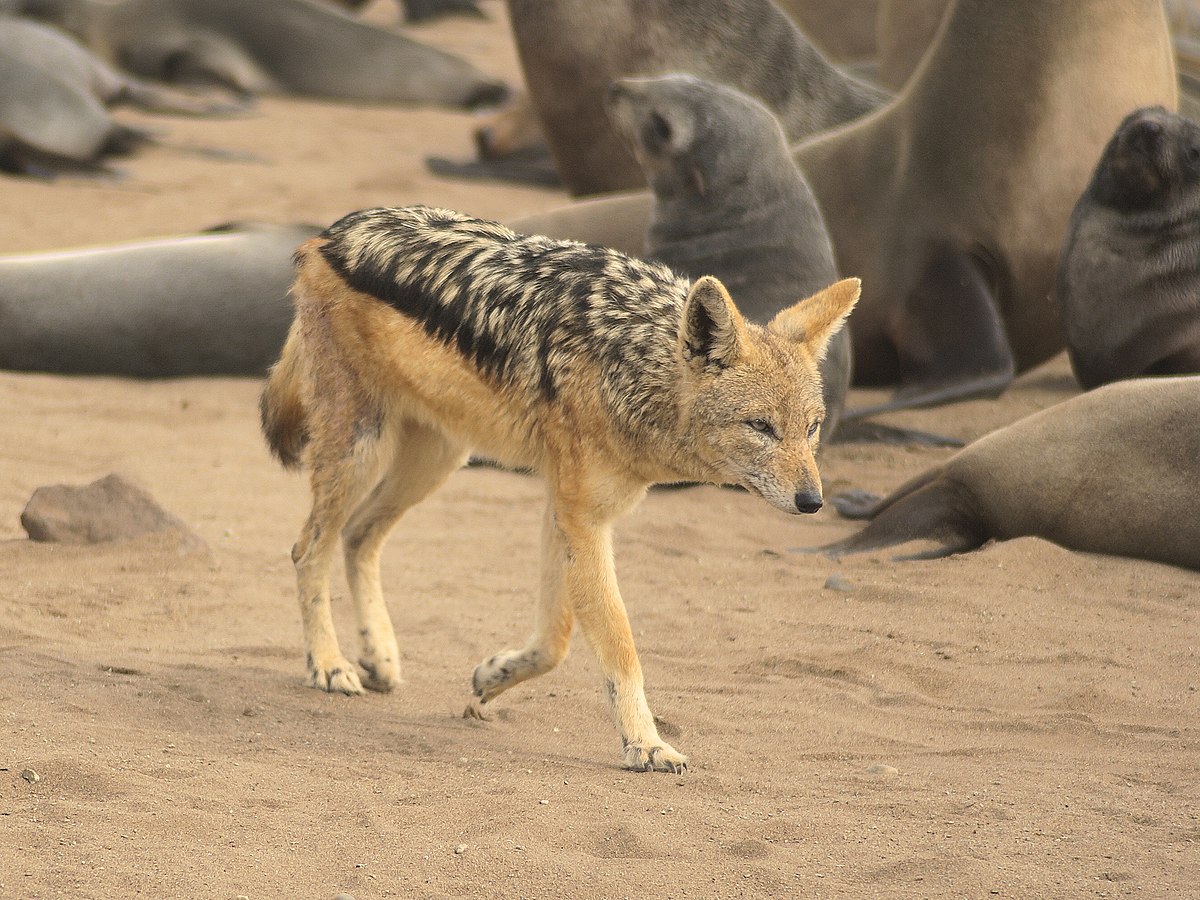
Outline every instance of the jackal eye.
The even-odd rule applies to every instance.
[[[822,424],[821,420],[815,420],[809,427],[807,435],[810,441],[816,436]]]
[[[747,421],[746,424],[755,431],[770,437],[777,438],[777,432],[772,424],[764,419],[758,418]]]

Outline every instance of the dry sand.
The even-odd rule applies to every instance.
[[[274,466],[258,433],[254,379],[147,382],[0,373],[0,808],[0,897],[384,897],[1200,897],[1200,575],[1162,565],[1074,553],[1032,538],[941,561],[897,564],[885,554],[835,562],[789,551],[851,533],[832,511],[792,519],[739,492],[710,488],[655,492],[618,528],[618,563],[655,710],[693,765],[685,776],[622,772],[596,665],[582,639],[561,669],[504,695],[495,721],[481,726],[460,719],[473,666],[487,654],[522,641],[530,628],[542,490],[536,479],[490,470],[464,470],[399,525],[384,557],[385,586],[400,636],[407,682],[397,693],[346,699],[306,689],[289,551],[307,506],[306,481]],[[423,155],[469,156],[471,117],[463,113],[271,99],[256,117],[226,121],[155,120],[171,142],[121,163],[123,182],[1,180],[0,245],[9,253],[184,232],[233,219],[327,222],[358,207],[424,201],[506,219],[564,202],[556,191],[444,181],[425,173]],[[162,538],[91,547],[35,545],[24,539],[17,516],[37,485],[87,482],[115,470],[140,483],[206,538],[211,555],[184,555]],[[971,438],[1076,392],[1063,359],[1027,376],[1001,400],[893,417],[891,421]],[[891,489],[950,451],[834,444],[822,463],[831,488]],[[518,69],[503,21],[441,23],[418,33],[515,79]],[[201,145],[258,154],[263,162],[223,162],[184,150]],[[343,601],[335,607],[348,649],[355,635]],[[852,590],[824,587],[834,573]]]

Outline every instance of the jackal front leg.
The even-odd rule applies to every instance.
[[[576,618],[597,656],[604,675],[609,705],[621,736],[624,766],[632,770],[679,772],[686,771],[687,758],[660,737],[645,697],[643,675],[625,608],[617,586],[612,551],[610,519],[594,509],[562,509],[557,520],[567,549],[563,582]]]

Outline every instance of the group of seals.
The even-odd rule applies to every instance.
[[[783,309],[839,280],[826,227],[810,187],[791,161],[786,138],[776,118],[763,105],[735,89],[689,76],[617,80],[608,91],[605,103],[616,132],[626,141],[656,198],[646,235],[644,254],[693,279],[712,274],[725,284],[747,318],[764,325]],[[821,368],[826,415],[822,429],[826,441],[835,433],[851,377],[850,342],[844,326],[831,340]]]
[[[318,0],[27,0],[7,0],[8,8],[66,29],[105,60],[143,77],[165,80],[215,83],[243,94],[286,93],[341,100],[417,102],[467,107],[498,103],[509,93],[505,83],[485,75],[465,60],[365,22]]]
[[[1140,0],[1089,7],[1032,0],[956,0],[941,27],[938,41],[900,95],[878,113],[797,145],[793,158],[808,177],[830,230],[839,270],[863,277],[863,293],[852,327],[857,382],[868,384],[900,383],[897,397],[879,410],[996,393],[1008,385],[1014,372],[1039,363],[1063,348],[1063,332],[1051,295],[1059,249],[1069,215],[1112,131],[1130,109],[1146,105],[1175,106],[1177,94],[1170,39],[1160,0]],[[595,200],[517,222],[519,228],[627,247],[637,243],[652,204],[644,193]]]
[[[637,187],[643,183],[640,168],[612,129],[603,107],[603,96],[611,81],[618,77],[686,73],[735,87],[761,101],[778,116],[789,139],[793,141],[855,118],[879,106],[888,95],[837,70],[770,0],[664,0],[653,5],[653,16],[637,0],[508,0],[510,19],[529,92],[565,185],[576,196]]]
[[[834,556],[923,541],[933,546],[906,558],[934,558],[975,549],[987,541],[1034,535],[1076,550],[1148,559],[1200,570],[1200,427],[1200,376],[1126,381],[1112,384],[1060,403],[985,436],[940,465],[915,478],[865,513],[873,519],[861,533],[819,549]]]
[[[118,123],[109,115],[108,106],[126,104],[151,111],[193,115],[212,114],[231,111],[229,104],[213,104],[173,93],[117,72],[60,31],[26,19],[0,18],[0,168],[14,172],[49,171],[64,165],[94,165],[106,154],[123,152],[148,139],[147,133]]]
[[[293,315],[288,291],[294,272],[290,261],[297,245],[321,230],[310,226],[243,225],[188,236],[80,250],[0,257],[0,369],[146,377],[171,377],[217,375],[261,375],[277,357]]]

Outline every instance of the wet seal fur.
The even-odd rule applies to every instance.
[[[973,550],[990,541],[1035,535],[1075,550],[1154,560],[1200,570],[1200,428],[1200,377],[1133,380],[1114,383],[1050,407],[979,439],[944,463],[910,481],[866,513],[873,521],[855,536],[817,549],[834,557],[921,541],[933,546],[902,559],[930,559]]]
[[[277,357],[293,315],[287,293],[293,275],[291,257],[297,244],[321,231],[313,226],[236,225],[206,233],[82,249],[0,257],[0,369],[68,374],[114,375],[150,378],[221,375],[262,375]]]
[[[23,13],[66,29],[106,60],[140,76],[172,81],[215,83],[242,94],[283,93],[332,99],[382,102],[395,101],[466,107],[499,103],[509,92],[504,83],[483,74],[467,61],[366,22],[318,0],[32,0],[9,0],[8,5]]]
[[[1082,386],[1089,389],[1111,381],[1145,375],[1190,374],[1200,372],[1200,124],[1158,107],[1136,110],[1123,121],[1104,150],[1091,181],[1072,214],[1059,268],[1056,295],[1063,319],[1072,366]]]
[[[364,691],[357,668],[342,655],[331,618],[329,569],[340,539],[364,648],[360,662],[368,686],[387,691],[399,683],[400,655],[380,586],[379,555],[388,532],[405,511],[437,488],[467,457],[469,447],[511,466],[529,466],[544,475],[548,489],[542,548],[542,587],[534,634],[523,649],[504,650],[477,665],[466,715],[482,717],[482,706],[521,681],[546,673],[565,658],[576,619],[597,654],[628,769],[680,772],[687,759],[661,738],[645,697],[641,667],[613,568],[611,524],[641,499],[650,484],[686,480],[742,484],[785,513],[816,512],[823,500],[815,458],[823,409],[816,361],[858,297],[859,283],[850,278],[782,311],[765,327],[745,322],[720,282],[708,276],[691,283],[662,266],[599,247],[516,234],[503,226],[440,209],[414,207],[353,212],[298,249],[294,321],[279,363],[273,368],[262,396],[263,431],[282,463],[310,468],[313,508],[293,551],[311,687],[350,694]]]
[[[770,0],[665,0],[650,5],[630,0],[508,0],[510,19],[530,94],[566,187],[576,196],[639,187],[643,184],[641,169],[609,123],[602,103],[608,86],[615,78],[683,72],[735,87],[761,101],[778,116],[790,140],[794,141],[858,117],[880,106],[888,96],[875,87],[854,79],[835,68]]]
[[[606,96],[606,108],[616,131],[629,146],[655,196],[645,244],[645,254],[694,279],[706,274],[717,277],[738,300],[740,311],[752,321],[765,323],[799,296],[808,296],[839,278],[827,229],[810,187],[793,162],[780,123],[765,106],[738,90],[684,74],[614,81]],[[850,338],[845,326],[832,338],[821,368],[825,405],[824,440],[835,435],[852,374]]]

